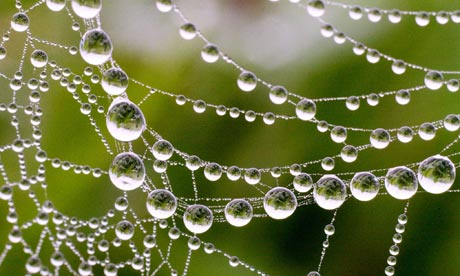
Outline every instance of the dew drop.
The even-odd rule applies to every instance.
[[[41,50],[34,50],[31,55],[30,60],[32,64],[35,68],[42,68],[46,66],[48,62],[48,56],[45,51]]]
[[[124,191],[128,191],[133,190],[139,187],[143,182],[145,178],[145,168],[143,162],[137,154],[130,152],[125,152],[117,155],[114,159],[110,167],[109,172],[109,176],[113,184],[119,189]]]
[[[441,11],[436,14],[436,19],[437,23],[438,23],[442,25],[447,24],[449,20],[449,14],[447,12]]]
[[[60,11],[65,8],[66,2],[66,0],[46,0],[46,4],[49,9],[56,12]]]
[[[360,105],[360,101],[358,97],[354,96],[349,96],[346,101],[346,105],[347,109],[352,110],[350,111],[354,111],[358,109],[359,109]]]
[[[165,140],[159,140],[154,144],[152,148],[152,152],[154,156],[157,160],[169,160],[172,156],[174,152],[174,149],[171,143]]]
[[[380,185],[377,178],[372,173],[366,172],[361,172],[355,174],[350,183],[350,190],[352,194],[357,200],[362,201],[369,201],[376,197],[379,191]]]
[[[308,273],[307,276],[321,276],[321,274],[320,273],[315,271],[312,271]]]
[[[297,200],[294,194],[289,189],[282,187],[275,187],[270,190],[265,194],[264,201],[264,209],[268,216],[275,219],[284,219],[288,217],[293,214],[297,206]]]
[[[104,72],[101,82],[102,87],[106,93],[107,93],[114,96],[119,95],[126,91],[129,81],[127,74],[122,70],[119,68],[111,68]]]
[[[240,179],[242,174],[241,169],[239,167],[235,166],[232,166],[227,169],[227,178],[232,181],[236,181]]]
[[[329,124],[325,121],[319,121],[317,124],[317,129],[318,131],[323,133],[328,131],[329,127]]]
[[[213,163],[210,163],[205,166],[204,173],[205,177],[210,181],[216,181],[220,179],[222,175],[222,169],[220,165],[212,162]]]
[[[392,64],[392,71],[396,74],[400,75],[406,72],[406,63],[404,61],[400,60],[394,60]]]
[[[195,25],[194,25],[191,23],[185,23],[180,27],[179,32],[181,37],[186,40],[190,40],[196,37],[197,31]]]
[[[373,147],[379,149],[383,149],[387,147],[389,145],[390,141],[390,134],[385,129],[379,128],[374,130],[373,130],[370,135],[370,142]]]
[[[190,250],[197,250],[199,249],[201,245],[201,241],[198,237],[194,236],[189,238],[188,243],[187,243]]]
[[[227,204],[224,211],[225,217],[228,223],[232,225],[237,227],[241,227],[247,225],[251,220],[253,216],[253,209],[250,203],[243,199],[234,199]]]
[[[80,54],[85,62],[92,65],[101,65],[108,61],[111,57],[113,48],[112,43],[108,35],[101,29],[94,29],[86,32],[83,36],[80,43]],[[72,3],[76,1],[74,0]]]
[[[18,32],[22,32],[26,31],[29,27],[30,22],[29,18],[25,13],[21,12],[14,14],[11,20],[11,25],[12,29]]]
[[[102,0],[72,0],[71,4],[72,8],[76,15],[84,19],[90,19],[98,15],[101,10],[102,6]]]
[[[141,110],[135,104],[128,100],[124,98],[118,97],[113,101],[108,110],[106,118],[106,123],[108,130],[113,137],[118,140],[126,142],[131,141],[138,139],[144,130],[146,126],[146,122],[143,114]]]
[[[333,36],[335,31],[333,27],[329,24],[326,24],[322,26],[320,32],[323,37],[328,38],[332,37]]]
[[[428,13],[426,12],[420,12],[416,14],[415,17],[416,24],[422,27],[424,27],[428,25],[430,21],[430,17]]]
[[[244,175],[244,179],[246,182],[247,183],[251,185],[254,185],[259,183],[261,179],[261,174],[259,170],[255,168],[249,168],[251,169],[246,169]]]
[[[156,6],[159,11],[164,13],[168,12],[172,10],[172,4],[171,0],[157,0],[156,2]]]
[[[193,156],[189,156],[186,160],[186,166],[189,170],[194,171],[198,170],[201,166],[201,160],[198,156],[192,155]]]
[[[419,127],[418,132],[418,133],[421,139],[427,141],[431,140],[435,137],[436,133],[436,129],[434,125],[431,123],[424,123]]]
[[[374,106],[378,105],[379,101],[379,99],[380,99],[378,95],[374,93],[372,93],[368,95],[367,100],[368,105],[373,106]]]
[[[35,255],[31,255],[33,256],[29,257],[26,263],[26,269],[28,273],[35,274],[39,272],[42,268],[42,263],[39,257]]]
[[[7,51],[5,47],[4,46],[0,46],[0,60],[2,60],[6,57],[7,53]]]
[[[346,187],[344,183],[341,179],[334,175],[325,175],[320,178],[314,187],[313,196],[317,204],[322,208],[328,210],[332,210],[340,207],[344,202],[347,196],[346,191]]]
[[[400,90],[396,93],[395,98],[396,102],[401,105],[407,105],[410,101],[410,93],[406,90]]]
[[[443,76],[440,72],[434,71],[429,71],[426,75],[424,79],[424,82],[427,87],[432,90],[437,90],[441,88],[443,84],[444,78],[443,80]]]
[[[316,113],[316,104],[311,100],[307,99],[303,99],[297,103],[295,111],[298,118],[302,120],[307,121],[313,119]]]
[[[335,162],[333,158],[329,157],[326,157],[321,160],[321,165],[322,169],[326,171],[330,171],[334,169],[335,165]]]
[[[459,81],[456,79],[452,79],[447,82],[447,89],[451,92],[457,92],[459,90],[460,86]]]
[[[458,115],[450,114],[446,116],[443,121],[443,124],[446,130],[453,132],[458,130],[460,127],[460,119]]]
[[[310,0],[307,5],[307,11],[309,14],[310,15],[314,17],[321,17],[325,12],[325,5],[323,1],[321,0]]]
[[[330,136],[332,140],[336,143],[343,143],[347,138],[347,129],[341,126],[335,126],[331,131]]]
[[[357,148],[351,145],[347,145],[343,147],[340,154],[343,161],[348,162],[346,163],[350,163],[355,162],[358,156],[358,152]]]
[[[410,127],[404,126],[400,128],[399,128],[397,132],[397,137],[400,142],[405,143],[411,142],[413,138],[413,131]]]
[[[257,79],[256,75],[251,72],[247,71],[243,71],[239,76],[237,80],[237,84],[240,89],[245,92],[249,92],[254,90],[256,88],[257,84]]]
[[[356,43],[353,47],[353,52],[354,54],[359,56],[360,55],[364,54],[365,53],[365,49],[366,49],[364,45],[360,43]]]
[[[183,221],[186,228],[191,232],[196,234],[200,234],[206,232],[211,228],[213,221],[213,214],[211,210],[207,207],[199,204],[195,204],[188,207],[185,211],[183,217]]]
[[[428,192],[434,194],[438,194],[443,193],[450,189],[453,184],[455,180],[456,173],[455,166],[449,158],[440,155],[436,155],[426,159],[420,163],[417,176],[420,184],[423,189]]]
[[[158,189],[149,193],[146,202],[146,206],[148,211],[154,218],[161,219],[166,219],[170,217],[175,213],[177,206],[177,199],[170,191],[162,189]]]
[[[391,23],[395,24],[399,23],[402,19],[402,15],[400,11],[398,10],[391,10],[388,15],[388,18]]]
[[[401,167],[396,167],[389,170],[388,171],[385,178],[385,186],[388,193],[393,197],[397,199],[403,200],[411,198],[415,194],[417,190],[418,186],[417,178],[414,172],[410,169],[404,166],[399,166]]]
[[[269,95],[270,100],[275,104],[282,104],[286,102],[288,97],[288,92],[284,87],[280,86],[275,86],[271,88]]]
[[[196,113],[200,113],[200,114],[205,112],[206,111],[207,103],[202,100],[196,100],[193,104],[193,109]]]
[[[294,177],[293,184],[295,190],[301,193],[305,193],[309,191],[310,191],[313,186],[313,181],[310,175],[306,173],[301,173]]]
[[[367,61],[370,63],[374,64],[379,62],[381,57],[381,56],[380,52],[374,49],[368,49],[368,51],[366,57]]]
[[[368,18],[371,22],[375,23],[380,21],[382,17],[382,14],[380,10],[375,8],[373,8],[368,11]]]
[[[115,228],[115,232],[117,237],[122,240],[130,240],[134,235],[135,228],[131,222],[126,220],[121,220],[123,221],[118,222]]]
[[[208,44],[202,49],[201,54],[201,56],[204,61],[208,63],[212,63],[216,62],[219,58],[219,51],[216,45],[212,44]]]
[[[362,18],[363,16],[363,9],[359,6],[354,6],[350,8],[349,13],[349,17],[354,20],[358,20]]]

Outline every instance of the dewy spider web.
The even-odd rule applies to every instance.
[[[399,267],[401,275],[458,274],[460,212],[456,200],[459,191],[454,169],[459,166],[458,131],[460,124],[455,93],[459,90],[458,71],[428,65],[432,60],[422,59],[417,63],[402,60],[407,56],[389,55],[395,47],[358,41],[359,33],[348,34],[346,22],[400,24],[405,31],[394,35],[397,47],[404,46],[408,28],[429,26],[423,32],[449,33],[446,29],[460,23],[460,11],[430,7],[431,13],[412,6],[413,11],[371,8],[330,1],[266,1],[227,1],[236,10],[233,20],[252,15],[242,24],[257,21],[249,11],[280,12],[289,24],[302,26],[298,32],[317,28],[315,33],[346,47],[355,55],[364,55],[373,68],[342,51],[337,57],[328,53],[320,58],[323,64],[343,56],[343,65],[308,69],[310,83],[299,85],[312,61],[302,64],[299,60],[277,71],[300,76],[284,77],[279,73],[280,83],[271,82],[270,71],[239,58],[230,58],[232,46],[216,42],[194,22],[206,23],[206,16],[186,17],[188,9],[215,9],[209,2],[183,3],[183,9],[168,0],[148,3],[148,17],[163,18],[161,28],[178,27],[182,42],[175,36],[174,45],[191,39],[195,46],[172,51],[191,51],[194,57],[174,67],[170,58],[152,57],[154,66],[141,58],[143,54],[129,53],[134,58],[125,58],[112,28],[105,20],[114,2],[93,0],[41,0],[37,1],[4,1],[0,3],[3,37],[0,47],[0,115],[2,126],[0,153],[1,242],[0,275],[311,275],[394,275]],[[252,48],[254,52],[271,45],[265,41]],[[405,231],[409,212],[413,220],[410,231]],[[152,26],[141,26],[142,34],[148,35]],[[135,2],[118,1],[122,8]],[[340,74],[341,85],[331,76]],[[227,28],[220,26],[218,31],[226,35]],[[195,60],[198,51],[205,63]],[[323,51],[316,46],[307,51]],[[402,239],[409,237],[400,250]],[[188,85],[172,84],[178,80]],[[279,34],[270,32],[273,40]],[[320,46],[329,42],[315,41]]]

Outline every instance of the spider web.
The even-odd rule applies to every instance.
[[[433,238],[427,234],[435,228],[444,239],[433,239],[431,246],[446,247],[440,259],[458,260],[458,207],[455,203],[458,186],[457,182],[441,195],[431,195],[419,186],[415,195],[399,200],[388,194],[385,183],[392,168],[403,166],[416,173],[423,160],[439,154],[448,158],[454,167],[458,167],[458,130],[460,123],[457,112],[458,71],[441,69],[436,60],[408,56],[412,63],[390,54],[404,45],[409,30],[424,33],[414,37],[423,38],[432,32],[449,34],[460,21],[460,14],[449,7],[410,7],[411,11],[370,8],[336,2],[256,1],[249,3],[230,1],[224,4],[192,3],[149,2],[146,7],[128,3],[103,3],[101,12],[88,19],[81,19],[71,6],[71,0],[58,12],[49,10],[49,1],[4,1],[0,6],[2,11],[1,78],[0,114],[2,129],[0,153],[1,193],[1,234],[0,274],[5,275],[12,271],[28,274],[55,275],[303,275],[364,275],[382,273],[392,276],[399,267],[403,274],[428,273],[412,266],[427,259],[414,257],[425,247],[416,244]],[[120,95],[140,108],[147,123],[140,137],[128,142],[116,140],[106,126],[106,117],[115,98],[101,87],[102,76],[111,68],[122,68],[129,76],[128,89]],[[145,167],[145,179],[139,187],[131,191],[118,190],[109,176],[114,157],[125,152],[137,153]],[[98,65],[89,65],[83,59],[78,45],[88,31],[101,28],[112,38],[113,52],[108,61]],[[146,208],[147,195],[159,189],[171,191],[177,200],[177,210],[167,219],[154,218]],[[263,201],[273,188],[290,190],[297,203],[285,220],[275,220]],[[347,188],[337,207],[325,209],[314,195],[323,179],[332,175]],[[186,209],[196,204],[207,206],[213,214],[213,225],[204,233],[195,233],[182,222]],[[350,191],[352,179],[361,172],[373,173],[380,189],[372,202],[360,202]],[[230,225],[225,213],[226,205],[234,199],[245,199],[253,208],[252,221],[242,228]],[[118,15],[128,14],[136,9],[139,15],[154,18],[159,21],[122,22],[135,30],[125,39],[115,31],[121,26],[109,19],[111,10]],[[370,36],[361,34],[370,31],[385,35],[389,28],[393,31],[391,43],[373,44]],[[180,46],[174,47],[164,42],[149,46],[151,28]],[[171,158],[156,152],[155,145],[167,139],[174,147]],[[24,31],[10,22],[17,13],[25,15],[31,22]],[[116,231],[122,221],[128,221],[135,231],[127,238]],[[31,57],[36,50],[45,51],[47,58],[44,66],[33,64]],[[436,272],[455,275],[457,267],[437,263]],[[300,102],[314,103],[316,110],[301,113]],[[272,57],[271,46],[295,53]],[[279,18],[289,29],[272,27]],[[223,26],[210,11],[222,13]],[[197,156],[195,169],[190,166],[190,156]],[[247,34],[246,40],[232,38],[239,33]],[[405,231],[409,212],[411,216],[410,231]],[[263,29],[273,29],[265,39]],[[386,24],[386,30],[373,29]],[[172,54],[158,50],[167,47]],[[334,65],[342,57],[346,62]],[[226,16],[225,9],[235,10]]]

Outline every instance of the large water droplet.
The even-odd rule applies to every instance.
[[[232,225],[237,227],[241,227],[247,225],[251,220],[253,216],[253,209],[250,203],[243,199],[234,199],[227,204],[224,211],[225,213],[225,217],[228,223]]]
[[[12,29],[18,32],[22,32],[26,31],[29,27],[30,22],[29,17],[24,13],[21,12],[14,14],[11,20],[11,25]]]
[[[52,11],[60,11],[65,8],[66,2],[66,0],[46,0],[46,4],[48,8]]]
[[[418,175],[417,173],[418,180],[423,189],[429,193],[438,194],[446,192],[453,184],[455,180],[456,172],[455,166],[449,158],[440,155],[436,155],[428,158],[421,162],[418,169]]]
[[[443,84],[444,78],[443,80],[443,76],[440,72],[434,71],[429,71],[426,75],[424,79],[424,82],[427,87],[432,90],[437,90],[441,88]]]
[[[355,174],[350,183],[350,190],[353,196],[357,199],[361,201],[367,201],[371,200],[377,196],[380,186],[377,178],[372,173],[366,172],[361,172]]]
[[[183,220],[184,224],[189,231],[196,234],[200,234],[207,231],[211,228],[213,221],[213,214],[211,210],[207,207],[199,204],[195,204],[188,207],[185,211],[183,216]]]
[[[400,142],[405,143],[411,142],[413,138],[413,131],[410,127],[406,126],[402,126],[404,127],[399,128],[397,133],[397,137]]]
[[[322,16],[325,12],[325,6],[323,1],[321,0],[310,0],[307,5],[307,11],[310,15],[314,17],[318,17]]]
[[[154,156],[157,160],[167,160],[171,158],[174,152],[174,149],[172,145],[169,141],[163,140],[159,140],[154,144],[152,148],[152,152]]]
[[[135,104],[128,100],[124,98],[119,97],[114,100],[110,106],[106,118],[106,124],[109,131],[112,136],[116,139],[120,141],[131,141],[135,140],[140,137],[146,126],[146,122],[144,116],[142,112]]]
[[[37,68],[42,68],[46,66],[48,62],[48,56],[45,51],[39,50],[34,50],[31,55],[30,59],[33,66]]]
[[[83,36],[80,43],[80,53],[83,59],[88,63],[92,65],[101,65],[108,61],[111,57],[112,52],[113,48],[112,43],[108,35],[101,29],[94,29],[86,32]]]
[[[150,214],[155,218],[160,219],[165,219],[171,217],[175,213],[177,206],[177,202],[176,198],[170,191],[162,189],[158,189],[153,191],[148,195],[146,203],[147,209]]]
[[[201,56],[204,61],[208,63],[212,63],[216,62],[219,58],[219,51],[216,45],[212,44],[208,44],[202,49],[201,54]]]
[[[436,133],[436,127],[431,123],[423,123],[419,128],[418,133],[421,139],[422,139],[426,141],[432,140],[435,137]]]
[[[295,195],[289,189],[282,187],[276,187],[266,192],[264,199],[264,207],[265,211],[271,218],[278,219],[284,219],[288,217],[293,214],[297,206],[297,200]]]
[[[220,165],[216,163],[210,163],[206,165],[204,171],[205,178],[211,181],[216,181],[220,179],[222,175],[222,169]]]
[[[257,84],[257,79],[256,75],[251,72],[247,71],[245,71],[241,73],[238,78],[237,81],[238,86],[242,91],[247,92],[253,91],[256,88]]]
[[[130,240],[134,235],[135,228],[131,222],[126,220],[121,220],[123,221],[118,222],[115,228],[115,232],[117,237],[122,240]]]
[[[100,11],[102,7],[102,0],[72,0],[71,4],[72,8],[76,15],[84,19],[89,19],[94,17],[99,14]]]
[[[104,72],[101,82],[102,87],[106,93],[107,92],[110,95],[119,95],[126,91],[129,81],[127,74],[122,70],[119,68],[111,68]]]
[[[389,145],[390,141],[390,134],[385,129],[379,128],[374,130],[373,130],[370,136],[370,142],[372,146],[378,149],[382,149],[387,147]]]
[[[343,147],[340,154],[343,161],[348,162],[346,163],[350,163],[355,162],[358,156],[358,152],[357,148],[351,145],[347,145]]]
[[[309,191],[310,191],[313,186],[313,181],[310,175],[306,173],[301,173],[296,176],[295,177],[293,181],[294,189],[299,192],[301,193],[305,193]]]
[[[295,111],[298,118],[305,121],[311,120],[315,116],[316,112],[316,104],[312,101],[308,99],[303,99],[297,103]]]
[[[285,103],[288,97],[288,92],[284,87],[280,86],[275,86],[271,88],[269,96],[270,100],[275,104],[281,104]]]
[[[450,114],[444,118],[443,123],[446,130],[451,131],[453,132],[458,130],[460,127],[460,119],[458,115]]]
[[[340,143],[344,142],[347,138],[347,129],[341,126],[335,126],[331,131],[330,136],[332,140],[336,143]]]
[[[317,204],[322,208],[328,210],[332,210],[340,207],[344,202],[347,196],[346,191],[346,187],[344,183],[341,179],[334,175],[325,175],[319,179],[314,188],[313,196]]]
[[[143,163],[139,156],[134,153],[130,152],[125,152],[117,155],[114,159],[110,167],[109,172],[109,176],[113,184],[119,189],[124,191],[128,191],[133,190],[139,187],[143,183],[145,176],[145,168]]]
[[[26,269],[28,273],[34,274],[39,273],[42,267],[42,263],[39,257],[35,255],[31,255],[33,256],[29,257],[26,263]]]
[[[415,173],[410,169],[404,166],[399,166],[401,167],[396,167],[389,170],[388,171],[385,178],[385,186],[387,191],[392,197],[403,200],[411,198],[416,192],[418,187],[418,182]]]

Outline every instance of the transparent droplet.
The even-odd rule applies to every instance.
[[[419,127],[418,132],[420,138],[426,141],[432,140],[435,136],[436,134],[436,130],[435,126],[431,123],[424,123]]]
[[[275,187],[270,190],[265,194],[264,201],[264,209],[268,216],[275,219],[284,219],[288,217],[293,214],[297,206],[297,200],[295,195],[289,189],[282,187]]]
[[[257,79],[256,75],[251,72],[247,71],[243,71],[239,76],[237,80],[238,87],[243,91],[248,92],[252,91],[256,88],[257,84]]]
[[[406,90],[400,90],[396,93],[395,98],[396,102],[401,105],[407,105],[410,101],[410,93]]]
[[[380,60],[381,55],[380,52],[374,49],[368,49],[368,51],[366,57],[367,61],[370,63],[374,64],[379,62]]]
[[[242,173],[240,168],[236,166],[232,166],[227,169],[227,178],[232,181],[236,181],[240,179]]]
[[[346,163],[350,163],[355,162],[358,156],[358,152],[357,148],[351,145],[347,145],[343,147],[340,154],[343,161],[348,162]]]
[[[108,112],[106,118],[106,123],[109,133],[117,140],[126,142],[133,141],[139,138],[146,127],[146,122],[143,114],[139,107],[130,101],[124,98],[118,97],[112,103],[109,107]]]
[[[457,92],[459,90],[460,86],[460,84],[458,80],[456,79],[452,79],[447,82],[447,89],[451,92]]]
[[[125,220],[121,220],[123,221],[118,222],[115,228],[115,232],[117,237],[122,240],[129,240],[133,237],[135,229],[133,225],[130,221]]]
[[[21,12],[14,14],[11,20],[11,25],[12,29],[18,32],[22,32],[26,31],[29,27],[30,22],[29,18],[25,13]]]
[[[359,56],[360,55],[364,54],[365,52],[366,47],[362,44],[361,43],[357,43],[353,46],[353,50],[354,54]]]
[[[346,35],[344,33],[340,32],[337,32],[335,33],[333,38],[335,43],[340,44],[338,45],[345,43],[346,41]]]
[[[299,175],[302,171],[302,169],[301,165],[297,164],[293,164],[289,166],[289,171],[291,175],[295,176]]]
[[[400,142],[407,143],[412,141],[413,137],[413,131],[410,127],[404,126],[400,128],[399,128],[397,133],[397,137]]]
[[[145,168],[143,162],[137,154],[130,152],[125,152],[117,155],[114,159],[110,167],[109,172],[109,176],[113,184],[119,189],[124,191],[128,191],[133,190],[139,187],[143,182],[145,178]]]
[[[94,29],[86,32],[83,36],[80,43],[80,54],[85,62],[92,65],[101,65],[108,61],[111,57],[113,48],[112,43],[108,35],[101,29]],[[81,0],[73,0],[73,2]]]
[[[146,202],[146,206],[148,211],[154,218],[161,219],[166,219],[170,217],[175,213],[177,206],[177,199],[170,191],[162,189],[157,189],[151,192],[150,192],[147,198]]]
[[[397,258],[394,256],[389,256],[387,259],[387,263],[391,266],[392,266],[396,265],[397,261]]]
[[[449,158],[440,155],[436,155],[426,159],[420,163],[417,176],[420,184],[423,189],[428,192],[434,194],[438,194],[443,193],[450,189],[453,184],[455,180],[456,172],[455,166]]]
[[[321,160],[321,166],[325,171],[329,171],[333,170],[335,166],[335,162],[333,158],[329,157],[326,157]]]
[[[212,44],[208,44],[202,49],[201,54],[201,56],[204,61],[208,63],[212,63],[216,62],[219,58],[219,51],[216,45]]]
[[[387,130],[380,128],[373,130],[370,135],[370,142],[373,147],[379,149],[383,149],[387,147],[389,145],[390,141],[390,135]]]
[[[157,0],[156,2],[156,6],[159,11],[162,12],[168,12],[172,10],[172,4],[171,0]]]
[[[189,156],[186,161],[186,166],[189,170],[194,171],[198,170],[201,166],[201,160],[198,156],[192,155],[193,156]]]
[[[307,5],[307,11],[310,15],[314,17],[318,17],[322,16],[325,12],[325,5],[323,1],[321,0],[310,0]]]
[[[307,276],[321,276],[321,274],[320,273],[315,271],[312,271],[308,273]]]
[[[388,265],[385,269],[385,275],[390,276],[394,275],[395,271],[395,268],[394,267],[390,265],[389,267]]]
[[[171,143],[165,140],[160,140],[156,142],[155,143],[152,148],[152,152],[154,156],[157,160],[167,160],[171,158],[174,152],[174,149]]]
[[[415,18],[416,24],[422,27],[424,27],[428,25],[430,21],[430,17],[428,13],[426,12],[418,12],[415,16]]]
[[[311,100],[307,99],[303,99],[297,103],[295,111],[298,118],[302,120],[307,121],[313,119],[316,113],[316,104]]]
[[[101,84],[104,91],[110,95],[115,95],[113,96],[119,95],[126,91],[129,81],[128,77],[124,71],[119,68],[114,67],[105,71],[102,77]]]
[[[372,173],[366,172],[361,172],[355,174],[350,183],[350,190],[352,194],[357,200],[364,201],[369,201],[376,197],[380,189],[380,185],[377,178]]]
[[[305,193],[309,191],[310,191],[313,186],[313,181],[310,175],[306,173],[301,173],[294,177],[293,184],[295,190],[301,193]]]
[[[144,238],[143,243],[146,248],[151,248],[155,247],[156,243],[156,239],[155,236],[151,235],[146,235]]]
[[[32,64],[35,68],[42,68],[46,66],[48,62],[48,56],[45,51],[41,50],[34,50],[31,55],[30,59]]]
[[[335,228],[333,224],[327,224],[324,228],[324,232],[327,236],[331,236],[334,235],[335,231]]]
[[[58,267],[63,265],[65,260],[65,259],[64,255],[60,252],[59,251],[55,251],[51,256],[50,261],[53,266]]]
[[[404,166],[399,166],[401,167],[396,167],[389,170],[388,171],[385,178],[385,186],[388,193],[393,197],[397,199],[403,200],[411,198],[416,192],[418,187],[418,183],[417,178],[414,172],[410,169]]]
[[[319,121],[317,124],[317,129],[318,131],[323,133],[328,131],[329,129],[329,124],[325,121]]]
[[[243,199],[234,199],[227,204],[224,211],[225,217],[228,223],[232,225],[237,227],[241,227],[247,225],[251,220],[253,216],[253,209],[250,203]]]
[[[379,99],[380,99],[378,95],[374,93],[367,95],[367,102],[370,106],[374,106],[378,105],[379,101]]]
[[[450,114],[446,116],[443,121],[443,124],[446,130],[453,132],[458,130],[460,127],[460,119],[458,115]]]
[[[362,18],[363,14],[363,9],[359,6],[354,6],[350,8],[349,13],[350,18],[354,20],[358,20]]]
[[[395,10],[391,10],[388,14],[388,18],[390,22],[395,24],[399,23],[402,19],[402,15],[400,11],[393,9]]]
[[[288,97],[288,92],[284,87],[280,86],[275,86],[271,88],[269,96],[270,100],[275,104],[282,104],[286,102]]]
[[[274,124],[276,118],[274,114],[275,113],[269,112],[268,112],[263,115],[263,121],[266,125],[270,125]]]
[[[196,100],[193,104],[193,110],[197,113],[204,113],[206,111],[207,103],[202,100]]]
[[[129,203],[127,198],[123,196],[118,198],[117,198],[115,202],[115,209],[119,211],[125,211],[128,207]]]
[[[444,11],[441,11],[436,14],[436,20],[439,24],[443,25],[448,23],[449,19],[449,15],[448,13]]]
[[[397,244],[401,243],[402,241],[402,235],[398,233],[397,233],[393,235],[393,242]]]
[[[255,112],[251,110],[247,111],[246,110],[245,116],[245,120],[249,122],[254,122],[256,118],[257,117]]]
[[[183,220],[186,227],[189,231],[196,234],[200,234],[206,232],[211,228],[213,221],[213,214],[211,210],[207,207],[199,204],[188,206],[183,215]]]
[[[427,87],[432,90],[437,90],[441,88],[443,84],[444,78],[443,80],[443,76],[440,72],[434,71],[429,71],[426,75],[424,79],[424,82]]]
[[[42,263],[39,257],[35,255],[31,255],[33,256],[29,257],[26,263],[26,269],[28,273],[34,274],[39,273],[42,267]]]
[[[83,261],[79,266],[78,269],[78,273],[83,276],[88,276],[92,274],[92,266],[87,263],[88,262]]]
[[[66,0],[46,0],[46,4],[49,9],[56,12],[60,11],[65,8],[66,2]]]
[[[191,23],[185,23],[180,27],[179,32],[181,37],[186,40],[190,40],[196,37],[197,31],[195,25],[194,25]]]
[[[333,36],[335,32],[334,28],[330,24],[326,24],[322,26],[320,31],[322,36],[326,38],[329,38]]]
[[[347,109],[352,110],[350,111],[354,111],[358,109],[359,109],[360,103],[360,101],[358,97],[354,96],[349,96],[346,101],[346,105]]]
[[[346,187],[344,183],[341,179],[334,175],[325,175],[320,178],[314,187],[313,197],[318,205],[322,208],[328,210],[332,210],[340,207],[344,202],[347,196],[346,191]]]
[[[201,241],[198,237],[194,236],[189,238],[188,243],[187,243],[190,250],[197,250],[199,249],[201,245]]]
[[[279,178],[282,174],[282,172],[281,168],[277,167],[272,167],[274,168],[271,168],[270,172],[271,176],[275,178]]]
[[[134,270],[142,270],[142,269],[144,265],[144,259],[140,257],[137,257],[137,256],[133,258],[131,262],[131,265]]]
[[[183,95],[180,95],[176,96],[176,103],[179,105],[184,105],[187,101],[186,97]]]
[[[400,75],[404,73],[405,73],[406,69],[406,63],[404,61],[400,60],[394,60],[392,64],[392,71],[396,74]]]
[[[253,185],[257,184],[260,182],[261,178],[261,174],[259,170],[255,168],[249,168],[251,169],[246,169],[244,173],[244,179],[248,184]]]
[[[0,60],[2,60],[6,57],[7,53],[7,51],[5,47],[4,46],[0,46]]]
[[[80,112],[85,115],[87,115],[91,113],[92,109],[92,108],[91,104],[87,103],[82,103],[84,104],[81,104],[80,108]]]
[[[347,138],[347,131],[344,127],[340,126],[335,126],[331,131],[330,136],[332,140],[336,143],[340,143],[344,142]]]
[[[101,10],[102,6],[102,0],[72,0],[71,5],[73,10],[76,15],[84,19],[89,19],[94,17],[98,15]]]
[[[216,181],[220,179],[222,175],[222,169],[220,165],[216,163],[210,163],[205,166],[204,173],[205,177],[210,181]]]
[[[204,247],[204,249],[205,253],[210,254],[214,253],[215,249],[215,246],[211,243],[206,243]]]
[[[380,10],[375,8],[373,8],[368,11],[368,18],[371,22],[375,23],[380,21],[382,17],[382,14]]]
[[[239,258],[235,256],[231,256],[229,259],[229,265],[233,267],[237,267],[240,263],[240,262]]]

